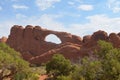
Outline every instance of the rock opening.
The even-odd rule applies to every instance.
[[[53,34],[50,34],[46,36],[45,40],[46,42],[50,42],[58,44],[62,43],[61,42],[61,41],[57,36]]]

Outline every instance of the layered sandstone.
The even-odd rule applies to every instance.
[[[71,34],[66,32],[61,32],[55,31],[44,29],[39,26],[32,27],[34,26],[29,25],[24,28],[22,26],[14,25],[11,29],[11,31],[6,43],[11,47],[20,52],[25,60],[27,60],[32,63],[40,65],[38,64],[40,64],[49,60],[50,60],[53,55],[54,54],[58,53],[62,54],[67,58],[73,61],[77,60],[82,57],[86,55],[91,55],[93,52],[97,47],[97,41],[99,40],[103,40],[111,42],[116,47],[120,48],[120,33],[117,34],[113,33],[112,32],[109,36],[106,32],[100,30],[96,32],[91,35],[84,36],[82,40],[81,37],[74,35]],[[49,34],[53,34],[57,36],[61,41],[61,43],[60,44],[56,44],[51,42],[46,42],[45,40],[46,36],[51,35]]]
[[[79,55],[78,54],[78,53],[80,49],[80,45],[82,44],[82,41],[80,37],[75,35],[73,35],[69,33],[64,32],[60,32],[44,29],[40,28],[42,27],[36,26],[34,27],[29,25],[24,28],[21,26],[16,25],[11,28],[11,32],[7,41],[7,44],[11,47],[18,51],[22,54],[23,58],[33,63],[34,63],[38,64],[46,61],[50,59],[53,54],[58,53],[63,53],[66,57],[71,59]],[[53,34],[57,36],[61,41],[61,44],[57,44],[49,42],[46,42],[45,40],[46,36],[50,35],[48,34]]]

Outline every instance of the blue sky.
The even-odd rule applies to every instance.
[[[118,33],[119,31],[120,33],[120,0],[0,0],[0,37],[5,36],[7,37],[9,34],[10,28],[14,25],[20,25],[25,26],[29,24],[30,25],[34,25],[32,26],[38,25],[44,28],[51,29],[51,30],[64,31],[81,36],[88,35],[86,34],[91,34],[96,31],[99,30],[103,30],[109,33],[114,32]]]

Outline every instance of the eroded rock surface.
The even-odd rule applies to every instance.
[[[29,25],[24,28],[21,26],[16,25],[11,28],[11,32],[7,41],[7,44],[11,47],[18,51],[22,53],[23,58],[33,63],[39,64],[40,63],[45,62],[50,59],[53,54],[57,53],[61,53],[65,55],[66,57],[71,59],[75,57],[74,56],[78,55],[80,48],[81,43],[82,45],[82,40],[79,36],[73,35],[69,33],[64,32],[60,32],[44,29],[40,28],[42,27],[37,26],[33,27],[34,26]],[[49,42],[46,42],[45,40],[46,36],[50,35],[48,34],[53,34],[57,36],[61,41],[61,44],[57,44]]]
[[[3,36],[4,37],[0,38],[0,42],[4,42],[4,44],[7,40],[7,38]]]
[[[95,48],[96,50],[97,45],[97,41],[99,40],[103,40],[111,42],[116,47],[120,47],[120,38],[119,34],[110,34],[110,37],[106,32],[102,31],[98,31],[94,33],[93,34],[93,35],[84,36],[82,41],[81,37],[74,35],[71,34],[66,32],[61,32],[55,31],[44,29],[39,26],[32,27],[34,26],[29,25],[24,28],[22,26],[14,25],[11,29],[11,30],[10,34],[7,40],[7,43],[8,45],[21,53],[24,59],[30,62],[38,65],[49,60],[50,60],[53,55],[54,54],[58,53],[62,54],[67,58],[73,61],[77,60],[82,57],[86,55],[91,55],[93,52]],[[61,43],[59,44],[52,43],[50,42],[46,42],[45,40],[46,36],[51,35],[49,34],[53,34],[57,36],[61,41]],[[117,39],[117,43],[116,41]]]

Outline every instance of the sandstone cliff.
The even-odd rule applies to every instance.
[[[96,48],[97,50],[97,41],[99,40],[103,40],[111,42],[114,46],[120,48],[120,33],[116,34],[117,33],[112,33],[109,35],[105,32],[100,30],[96,32],[91,35],[84,36],[83,39],[81,37],[74,35],[71,34],[66,32],[61,32],[55,31],[44,29],[39,26],[32,27],[34,26],[29,25],[24,28],[22,26],[14,25],[11,29],[11,31],[6,43],[11,47],[20,52],[25,60],[27,60],[32,63],[37,64],[39,64],[38,65],[51,59],[52,55],[58,53],[62,54],[67,58],[73,61],[77,60],[82,57],[86,55],[91,55]],[[46,36],[50,35],[48,34],[52,34],[56,35],[61,41],[61,44],[57,44],[45,41]]]

